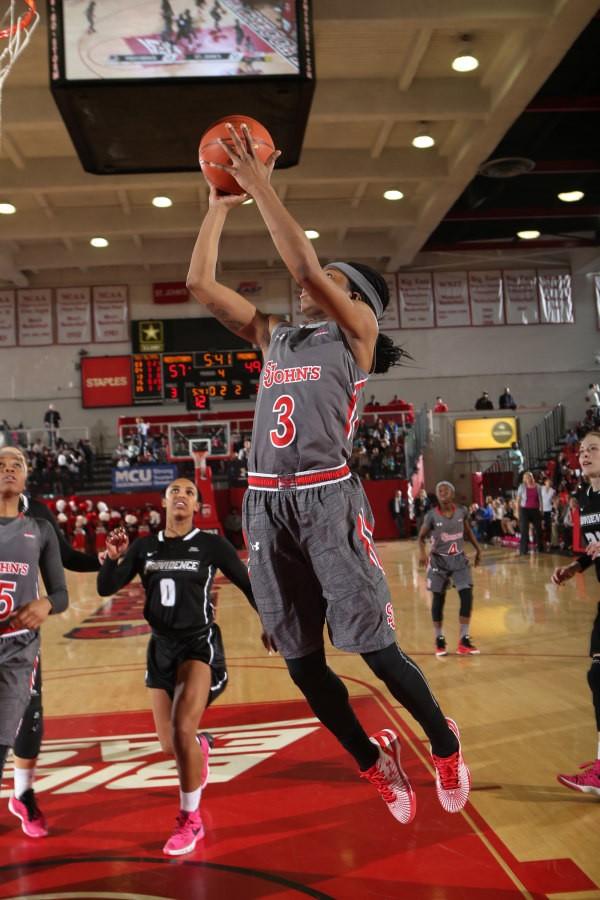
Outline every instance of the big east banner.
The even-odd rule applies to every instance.
[[[82,404],[84,408],[96,407],[129,406],[132,402],[131,371],[131,361],[129,356],[104,356],[82,358],[81,365],[82,393]]]

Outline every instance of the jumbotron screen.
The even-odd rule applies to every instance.
[[[66,81],[125,80],[297,75],[304,74],[301,49],[304,5],[293,0],[151,0],[141,3],[137,0],[50,0],[50,10],[55,19],[57,69],[52,78]]]

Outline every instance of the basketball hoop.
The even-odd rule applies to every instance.
[[[2,90],[4,82],[11,70],[17,58],[27,45],[39,21],[40,17],[36,7],[36,0],[10,0],[8,7],[0,19],[0,143],[2,134],[2,122],[1,118],[2,108]]]

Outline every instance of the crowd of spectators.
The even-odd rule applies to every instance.
[[[60,497],[51,503],[50,508],[54,513],[67,541],[77,550],[94,554],[100,553],[105,550],[107,534],[118,526],[124,527],[127,531],[130,542],[136,538],[146,536],[157,532],[163,524],[163,518],[161,510],[150,503],[135,508],[117,507],[110,508],[106,502],[102,501],[95,503],[90,499],[83,499],[72,495],[68,497]]]
[[[57,437],[54,447],[50,447],[40,439],[36,439],[30,446],[20,446],[28,459],[30,470],[28,484],[32,494],[61,495],[83,490],[93,479],[95,453],[89,439],[81,439],[75,444],[71,444]]]

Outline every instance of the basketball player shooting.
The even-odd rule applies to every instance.
[[[243,516],[249,547],[249,568],[253,591],[265,632],[275,641],[292,677],[315,714],[356,761],[362,777],[373,783],[396,820],[408,824],[416,813],[415,795],[401,764],[398,736],[387,727],[369,738],[352,709],[345,685],[327,665],[323,636],[324,623],[336,648],[358,654],[423,728],[430,740],[439,801],[447,812],[458,812],[467,802],[471,777],[462,757],[456,723],[445,718],[419,667],[397,646],[391,598],[373,540],[373,517],[359,479],[347,467],[362,393],[371,372],[385,372],[403,356],[388,336],[380,335],[378,323],[390,299],[385,279],[376,271],[359,263],[335,262],[322,269],[310,240],[280,201],[269,180],[279,152],[274,151],[264,163],[258,158],[250,131],[243,123],[239,132],[229,127],[230,140],[221,142],[230,163],[215,165],[217,172],[231,174],[245,193],[239,196],[220,196],[214,186],[191,260],[187,285],[198,301],[235,334],[260,347],[265,359],[256,406]],[[215,279],[218,246],[228,212],[252,195],[282,260],[301,289],[300,303],[308,323],[298,328],[279,316],[265,315],[243,297]]]

